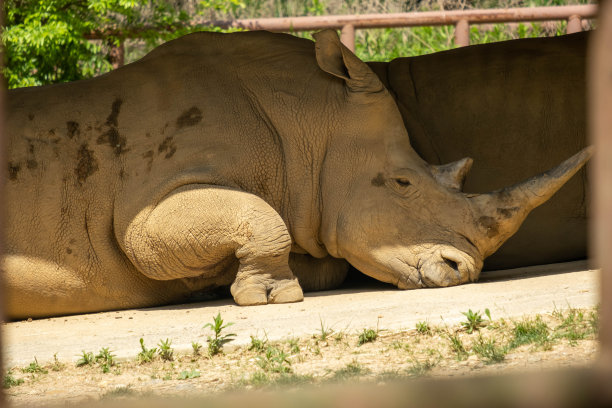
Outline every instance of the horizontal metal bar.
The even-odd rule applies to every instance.
[[[202,21],[195,23],[161,26],[145,26],[130,30],[99,30],[85,35],[92,39],[110,36],[118,36],[126,38],[137,37],[138,33],[163,29],[170,30],[187,27],[207,27],[214,26],[222,28],[239,28],[251,30],[288,31],[304,31],[328,28],[337,29],[350,25],[355,29],[372,28],[424,26],[455,25],[463,20],[471,24],[535,21],[566,20],[573,16],[584,19],[594,19],[597,15],[598,5],[577,5],[575,6],[559,6],[524,8],[491,9],[439,11],[380,14],[346,15],[248,19]]]

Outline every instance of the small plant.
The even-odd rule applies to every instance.
[[[158,345],[159,349],[158,348],[158,353],[161,358],[166,361],[172,361],[173,359],[173,354],[174,350],[171,346],[172,341],[168,339],[164,340],[166,341],[160,339],[160,341]]]
[[[139,363],[143,364],[151,362],[154,359],[157,352],[157,348],[155,347],[149,349],[145,346],[143,338],[140,338],[140,342],[141,350],[137,356]]]
[[[62,370],[65,368],[65,364],[64,364],[58,361],[57,354],[56,352],[53,357],[54,359],[54,361],[51,367],[52,370],[57,372]]]
[[[3,388],[8,389],[12,387],[17,386],[23,384],[24,380],[20,378],[16,378],[12,375],[12,371],[8,370],[6,374],[4,375],[3,380]]]
[[[202,345],[198,342],[193,342],[192,340],[191,346],[192,344],[193,354],[195,356],[199,356],[202,348]]]
[[[552,346],[552,340],[550,337],[550,331],[546,323],[542,320],[540,316],[538,316],[534,319],[526,319],[514,324],[513,331],[513,338],[509,344],[509,348],[512,349],[527,344],[535,344],[538,346],[542,347],[546,350],[550,350]]]
[[[99,352],[95,357],[96,362],[100,364],[103,373],[108,373],[111,367],[115,365],[114,356],[111,351],[107,348],[101,348]]]
[[[346,365],[345,367],[334,372],[333,380],[340,381],[344,381],[348,379],[364,375],[369,373],[371,371],[362,366],[357,360],[353,360],[353,361]]]
[[[320,336],[317,338],[321,341],[326,341],[328,336],[332,334],[333,332],[334,331],[330,328],[325,326],[325,325],[322,319],[320,317]]]
[[[362,333],[359,335],[358,342],[358,346],[360,346],[366,343],[372,342],[376,340],[378,335],[377,332],[372,329],[364,329]]]
[[[480,327],[485,326],[483,321],[482,316],[479,311],[473,312],[470,308],[467,312],[461,312],[468,319],[460,324],[466,329],[468,334],[472,334],[474,330],[479,330]]]
[[[446,335],[450,342],[450,346],[451,350],[455,352],[459,361],[463,361],[468,357],[468,353],[465,348],[462,341],[457,333],[453,333],[447,332]]]
[[[291,363],[288,359],[289,356],[282,350],[275,347],[268,347],[264,355],[262,356],[257,356],[257,363],[263,370],[267,372],[280,373],[292,373]]]
[[[417,333],[422,334],[431,334],[431,329],[428,323],[429,322],[423,321],[416,323],[416,327]]]
[[[428,359],[422,362],[412,356],[411,362],[411,366],[407,370],[408,374],[413,377],[419,377],[423,376],[433,369],[437,365],[437,361]]]
[[[298,339],[293,338],[288,340],[288,344],[290,349],[290,351],[292,354],[296,354],[300,353],[300,350],[299,343]]]
[[[34,361],[32,362],[26,367],[22,369],[22,372],[27,373],[32,373],[32,374],[36,373],[43,374],[47,374],[48,370],[44,369],[38,362],[36,358],[37,357],[34,357]]]
[[[221,352],[222,349],[225,344],[233,340],[236,334],[232,333],[221,335],[222,330],[234,324],[232,322],[225,324],[219,312],[215,318],[213,319],[213,323],[207,323],[203,328],[210,328],[214,333],[214,338],[209,336],[207,340],[208,342],[208,351],[210,356],[214,356]]]
[[[501,362],[504,360],[508,350],[507,347],[497,345],[496,341],[493,339],[486,339],[481,336],[480,335],[477,341],[473,346],[472,349],[486,364],[492,364]]]
[[[76,361],[76,366],[79,367],[87,365],[91,365],[95,362],[95,358],[92,352],[88,352],[82,351],[82,355],[80,359]]]
[[[200,373],[198,370],[192,369],[189,371],[181,371],[181,372],[178,377],[179,380],[183,380],[196,378],[200,377]]]
[[[256,337],[251,335],[250,337],[251,339],[251,343],[248,349],[249,350],[253,350],[257,352],[263,352],[266,348],[267,343],[267,339],[260,339]]]

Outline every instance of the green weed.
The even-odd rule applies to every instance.
[[[236,334],[232,333],[221,335],[222,331],[229,326],[235,324],[231,322],[224,325],[224,322],[219,312],[215,318],[213,319],[213,323],[208,323],[204,325],[204,328],[210,328],[214,333],[214,337],[208,337],[208,352],[211,357],[220,353],[224,345],[229,342],[232,341]]]
[[[202,345],[198,342],[196,342],[192,341],[191,345],[192,347],[194,357],[195,356],[199,356],[202,348]]]
[[[35,374],[33,373],[43,374],[47,374],[49,370],[47,370],[40,365],[37,360],[34,356],[34,361],[30,363],[27,367],[23,368],[22,371],[24,373],[30,373]]]
[[[98,363],[102,369],[102,373],[108,373],[111,367],[115,365],[114,356],[108,348],[105,347],[100,349],[99,353],[95,357],[95,359]]]
[[[154,360],[155,356],[157,352],[157,348],[155,347],[149,349],[145,346],[143,338],[140,338],[140,342],[141,350],[137,356],[139,363],[143,364],[144,363],[148,363]]]
[[[178,377],[179,380],[183,380],[196,378],[200,377],[201,373],[197,370],[196,369],[192,369],[189,371],[185,371],[187,370],[181,371],[181,372]]]
[[[91,365],[95,362],[95,358],[92,352],[88,352],[82,351],[82,354],[80,359],[76,361],[76,366],[79,367],[87,365]]]
[[[485,364],[492,364],[501,362],[505,360],[505,357],[508,351],[507,347],[498,345],[496,340],[489,338],[485,339],[481,334],[476,342],[472,347],[472,350],[483,360]]]
[[[267,372],[276,373],[292,373],[291,363],[288,359],[289,356],[282,350],[275,347],[269,346],[266,350],[264,356],[257,356],[256,361],[258,366],[263,370]]]
[[[408,375],[412,377],[419,377],[423,376],[433,369],[437,364],[437,360],[427,358],[425,361],[421,361],[414,357],[412,357],[410,366],[407,370]]]
[[[453,333],[447,332],[446,335],[450,343],[450,348],[456,355],[457,360],[462,361],[468,358],[468,353],[462,341],[457,332]]]
[[[372,329],[364,329],[362,333],[359,335],[358,340],[358,346],[360,346],[366,343],[372,342],[376,340],[378,336],[377,332]]]
[[[470,308],[467,312],[461,312],[466,317],[467,321],[461,322],[461,324],[467,332],[468,334],[472,334],[474,330],[478,330],[485,325],[483,321],[482,316],[479,311],[473,312]]]
[[[251,343],[248,349],[254,351],[259,352],[263,352],[266,348],[266,346],[268,342],[267,338],[265,339],[260,339],[256,337],[251,335],[250,337],[251,339]]]
[[[57,353],[55,353],[53,357],[54,359],[54,361],[51,367],[52,370],[57,372],[62,370],[65,368],[65,364],[60,362],[57,357]]]
[[[288,340],[288,344],[290,349],[290,351],[292,354],[296,354],[300,353],[299,340],[294,338]]]
[[[334,372],[332,380],[337,381],[345,381],[349,379],[357,377],[368,374],[371,371],[368,369],[363,367],[357,360],[353,360],[352,362],[348,363],[345,367]]]
[[[552,340],[550,337],[550,330],[547,324],[542,320],[540,316],[536,316],[536,319],[526,319],[514,324],[512,331],[513,337],[509,344],[509,348],[513,349],[522,345],[529,344],[533,344],[546,350],[550,350],[552,346]]]
[[[168,339],[164,340],[166,341],[160,339],[160,341],[158,345],[159,349],[157,350],[158,354],[162,359],[163,360],[168,361],[172,361],[173,359],[173,355],[174,351],[172,347],[171,346],[172,341]]]
[[[326,341],[328,336],[332,334],[333,332],[334,331],[330,328],[325,326],[325,325],[322,319],[320,319],[320,334],[318,338],[318,339],[322,341]]]
[[[6,389],[17,386],[23,384],[24,380],[24,379],[14,377],[11,370],[8,370],[6,374],[4,375],[3,380],[3,388]]]
[[[428,323],[429,322],[423,321],[416,323],[416,327],[417,333],[422,334],[431,334],[431,329]]]

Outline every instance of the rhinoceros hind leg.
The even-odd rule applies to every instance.
[[[294,274],[298,279],[300,285],[304,291],[315,291],[335,289],[344,282],[350,266],[348,262],[343,259],[336,258],[329,256],[322,258],[316,258],[306,254],[291,253],[289,259],[289,265]]]
[[[200,184],[182,186],[172,192],[150,210],[141,212],[132,220],[119,240],[126,254],[141,273],[152,279],[166,280],[182,278],[203,278],[210,279],[229,272],[219,268],[229,257],[237,258],[240,264],[231,291],[236,302],[241,305],[294,302],[303,300],[302,291],[288,264],[291,241],[288,231],[280,215],[260,197],[237,189]]]

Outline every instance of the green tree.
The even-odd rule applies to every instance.
[[[110,50],[122,40],[121,35],[137,32],[146,25],[150,30],[143,32],[138,32],[140,36],[151,41],[169,36],[176,31],[174,26],[183,26],[188,17],[183,10],[177,9],[166,0],[5,0],[5,25],[2,36],[5,53],[5,67],[4,72],[9,88],[39,85],[77,80],[94,76],[109,71],[111,67]],[[103,35],[104,40],[92,40],[91,35],[96,32]],[[176,35],[182,34],[181,30],[177,30]]]

